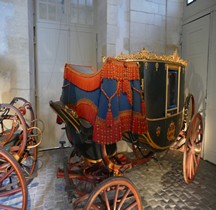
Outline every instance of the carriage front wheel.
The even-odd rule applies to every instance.
[[[186,183],[191,183],[194,179],[197,172],[200,161],[202,148],[203,132],[202,116],[198,112],[192,119],[189,127],[187,133],[186,141],[184,150],[183,165],[183,170],[184,178]]]
[[[86,205],[84,209],[91,210],[101,209],[106,210],[118,209],[131,210],[140,210],[142,209],[142,205],[140,197],[138,192],[134,185],[128,178],[122,177],[110,177],[102,182],[93,190],[88,199]]]

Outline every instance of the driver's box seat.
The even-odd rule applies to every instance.
[[[89,160],[94,162],[101,161],[103,157],[102,156],[102,148],[101,144],[99,144],[95,143],[92,139],[93,126],[87,121],[83,119],[77,117],[76,112],[73,110],[69,108],[60,101],[55,101],[57,102],[50,101],[49,103],[51,108],[53,109],[65,124],[65,126],[67,137],[70,142],[75,148],[78,153]],[[113,156],[116,154],[117,148],[116,143],[112,144],[106,145],[106,152],[109,157]]]

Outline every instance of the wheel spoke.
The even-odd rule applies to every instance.
[[[113,204],[113,208],[116,209],[116,205],[118,197],[119,189],[119,185],[116,186],[116,187],[114,200]]]
[[[6,173],[3,175],[2,173],[1,175],[0,182],[1,182],[11,175],[11,173],[15,170],[13,168],[11,169]]]
[[[193,156],[193,160],[195,168],[195,170],[198,166],[199,159],[198,161],[199,157],[196,155]]]
[[[188,150],[191,150],[192,146],[192,144],[190,140],[191,139],[188,139],[188,143],[187,146]]]
[[[189,178],[192,179],[192,178],[194,174],[194,170],[195,172],[194,167],[193,156],[194,156],[193,153],[190,157],[190,172],[189,170],[190,174]]]
[[[22,208],[18,208],[4,205],[0,204],[0,209],[11,210],[20,210]]]
[[[187,172],[186,170],[187,177],[190,177],[191,166],[190,165],[190,160],[191,154],[189,155],[188,153],[186,161],[186,168]]]
[[[123,198],[122,198],[118,207],[118,209],[122,209],[121,208],[123,204],[130,192],[130,189],[127,189],[127,190],[123,196]]]
[[[126,210],[130,210],[137,206],[137,202],[135,200],[133,203],[126,208]]]
[[[107,209],[108,210],[110,210],[109,200],[107,195],[107,191],[105,189],[103,192],[104,196]]]

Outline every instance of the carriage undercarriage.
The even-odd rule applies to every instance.
[[[167,149],[159,151],[158,149],[151,148],[147,140],[148,136],[137,136],[130,132],[123,134],[122,139],[130,144],[133,150],[134,157],[133,158],[125,156],[123,153],[114,153],[110,155],[107,154],[105,144],[101,148],[102,157],[98,160],[93,160],[86,158],[73,148],[69,158],[64,159],[64,169],[59,169],[57,173],[57,178],[64,178],[66,181],[66,189],[69,201],[73,202],[73,209],[107,209],[128,209],[122,206],[125,202],[129,209],[142,209],[142,206],[139,194],[134,185],[127,178],[123,177],[125,171],[139,164],[143,164],[147,162],[152,158],[159,158],[161,153],[168,150]],[[192,182],[196,174],[198,168],[201,155],[201,148],[203,131],[202,124],[202,118],[199,112],[194,117],[194,100],[192,95],[189,95],[186,100],[185,107],[185,116],[183,125],[178,137],[170,147],[169,149],[183,152],[183,173],[186,184]],[[50,104],[55,111],[60,114],[62,108],[66,114],[67,112],[70,116],[70,111],[65,111],[68,108],[61,107],[61,109],[56,109],[55,104],[51,102]],[[61,148],[64,148],[63,143]]]

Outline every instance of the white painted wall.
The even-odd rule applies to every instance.
[[[120,0],[118,1],[108,0],[107,5],[107,55],[115,56],[116,55],[122,52],[127,53],[129,53],[130,48],[129,45],[129,30],[130,22],[129,24],[130,17],[129,19],[130,7],[129,0]]]
[[[184,5],[184,16],[183,18],[184,28],[188,28],[188,30],[193,30],[193,25],[199,21],[198,27],[201,27],[202,23],[205,19],[209,19],[209,21],[204,23],[203,34],[200,35],[200,39],[199,43],[196,43],[196,38],[195,34],[191,37],[191,41],[183,44],[187,45],[188,50],[184,51],[183,49],[183,56],[186,60],[191,56],[195,58],[198,54],[193,54],[189,56],[187,52],[197,48],[197,51],[204,53],[197,60],[193,59],[189,59],[190,63],[188,67],[188,72],[193,72],[193,74],[199,76],[199,80],[190,74],[186,81],[190,81],[192,85],[191,87],[195,87],[195,95],[198,96],[203,94],[205,98],[201,97],[202,100],[197,102],[195,106],[199,106],[200,102],[204,105],[201,106],[204,112],[203,118],[204,122],[204,141],[203,145],[204,149],[203,157],[204,159],[216,164],[216,153],[215,132],[214,132],[216,121],[216,106],[215,81],[216,73],[215,69],[216,63],[216,17],[215,13],[216,9],[216,0],[197,0],[188,6]],[[196,33],[197,36],[201,31],[200,29]],[[185,38],[183,33],[183,43]],[[205,74],[208,76],[203,76]]]
[[[180,39],[182,22],[183,10],[183,0],[176,1],[176,0],[147,1],[139,0],[131,0],[130,3],[130,51],[138,51],[142,47],[154,52],[164,54],[168,54],[173,53],[173,51],[180,48]]]
[[[216,12],[215,10],[210,14],[211,19],[211,23],[210,28],[211,28],[210,32],[209,49],[209,53],[208,74],[207,90],[206,109],[206,120],[205,118],[206,124],[205,128],[204,157],[205,159],[216,164],[216,147],[215,134],[216,114],[216,92],[215,94],[216,86],[215,80],[216,76],[216,70],[215,72],[216,64]]]
[[[95,0],[97,1],[96,6],[97,4],[96,15],[96,19],[95,17],[96,22],[97,38],[97,67],[99,68],[102,64],[102,56],[106,56],[107,55],[106,51],[107,47],[107,10],[107,0]]]
[[[177,48],[180,52],[181,42],[182,23],[183,13],[183,6],[184,0],[132,0],[120,0],[116,1],[112,0],[103,0],[97,2],[98,8],[98,15],[96,15],[98,32],[98,60],[99,64],[102,56],[111,56],[116,55],[122,52],[127,53],[138,51],[142,48],[146,48],[151,51],[163,54],[168,54],[173,53]]]
[[[34,57],[33,52],[33,42],[32,36],[33,32],[31,28],[33,25],[33,19],[29,13],[31,10],[31,2],[33,1],[27,0],[0,0],[0,9],[1,13],[0,24],[0,103],[9,103],[14,96],[21,96],[34,103],[34,85],[29,84],[32,82],[34,75],[33,61]]]

